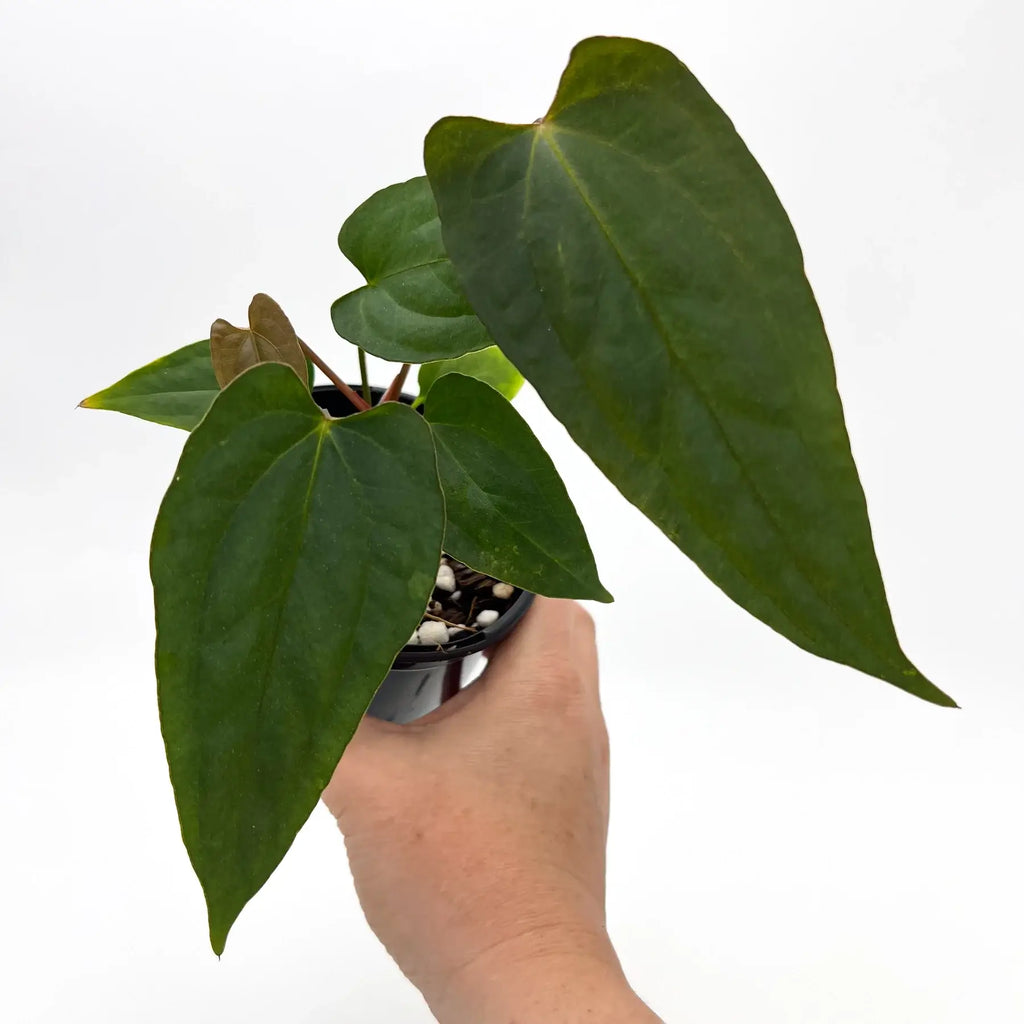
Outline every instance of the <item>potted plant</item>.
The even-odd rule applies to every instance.
[[[554,467],[510,401],[524,377],[606,476],[731,598],[794,643],[940,705],[956,706],[904,656],[893,628],[837,389],[831,351],[791,225],[768,181],[724,114],[674,54],[631,38],[590,38],[574,49],[549,112],[532,124],[510,125],[459,117],[441,119],[425,137],[425,176],[385,188],[356,209],[341,229],[339,245],[368,281],[331,307],[336,332],[359,348],[362,381],[346,384],[296,333],[274,300],[256,295],[245,329],[217,319],[209,337],[147,365],[83,402],[191,430],[156,521],[151,558],[157,625],[156,663],[161,720],[183,838],[206,895],[212,946],[219,953],[239,911],[272,873],[315,804],[356,725],[435,598],[441,554],[522,592],[607,601],[582,526]],[[366,352],[401,366],[376,403],[365,374]],[[462,641],[429,631],[428,651],[450,651]],[[418,395],[399,401],[411,365],[420,365]],[[310,393],[312,363],[335,387]]]

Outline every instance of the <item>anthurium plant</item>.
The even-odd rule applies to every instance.
[[[156,607],[156,665],[161,722],[184,842],[205,892],[212,946],[219,954],[237,914],[273,872],[311,811],[373,695],[425,612],[443,553],[512,586],[551,596],[609,601],[578,516],[548,456],[510,402],[524,378],[611,482],[734,601],[797,645],[940,705],[956,706],[905,657],[894,631],[838,394],[832,355],[794,231],[772,187],[726,116],[677,57],[656,45],[624,38],[590,38],[575,47],[548,114],[527,125],[448,116],[429,129],[424,148],[425,175],[382,189],[356,210],[340,228],[339,247],[366,278],[366,285],[334,302],[330,315],[337,333],[358,348],[362,380],[349,385],[301,339],[273,299],[256,294],[244,328],[218,318],[203,339],[143,367],[83,402],[191,431],[156,520],[150,560]],[[339,419],[325,412],[309,393],[315,364],[357,410]],[[366,352],[401,366],[375,405],[366,376]],[[412,365],[419,365],[416,401],[398,401]]]

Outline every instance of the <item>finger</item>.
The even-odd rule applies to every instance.
[[[553,686],[581,687],[597,698],[597,656],[593,621],[588,613],[575,601],[537,597],[520,625],[491,653],[489,666],[480,681],[488,688],[512,699],[529,696],[537,690],[549,691]]]
[[[519,667],[532,667],[538,661],[574,661],[581,657],[586,658],[588,669],[597,661],[593,655],[594,641],[593,620],[577,601],[547,598],[538,596],[518,627],[501,643],[487,652],[493,667],[503,665],[510,659],[514,659]]]
[[[402,727],[364,715],[344,751],[322,796],[323,801],[331,810],[335,817],[339,816],[343,795],[358,788],[366,781],[372,779],[389,740]]]

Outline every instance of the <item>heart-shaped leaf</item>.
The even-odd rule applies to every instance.
[[[934,703],[952,705],[903,655],[893,628],[836,386],[832,356],[793,230],[771,186],[723,112],[671,52],[637,40],[595,37],[576,46],[549,113],[536,125],[504,125],[471,118],[446,118],[433,127],[426,140],[426,166],[443,225],[444,242],[471,302],[498,344],[609,479],[739,604],[803,648],[879,677]]]
[[[417,381],[419,393],[415,405],[421,404],[435,381],[445,374],[459,373],[485,382],[509,400],[515,399],[524,382],[524,378],[495,345],[451,359],[425,363],[419,368]]]
[[[253,366],[269,362],[276,362],[291,366],[300,380],[307,380],[307,361],[301,345],[290,322],[279,305],[268,295],[260,293],[253,297],[248,311],[249,329],[235,327],[223,319],[216,320],[211,327],[210,348],[214,372],[221,387],[225,387],[239,375]]]
[[[271,363],[247,371],[224,390],[189,438],[157,519],[150,557],[158,623],[156,657],[161,722],[183,838],[206,896],[212,945],[219,954],[235,917],[279,863],[325,787],[354,729],[396,654],[418,622],[433,585],[441,549],[444,513],[430,430],[419,414],[396,402],[336,421],[323,414],[290,368]]]
[[[379,190],[352,213],[339,232],[339,248],[366,278],[368,285],[338,299],[331,308],[332,322],[339,335],[373,354],[392,361],[417,363],[453,357],[493,344],[467,300],[444,250],[435,202],[426,178],[422,176]]]
[[[445,551],[469,566],[525,589],[548,596],[612,601],[612,597],[600,583],[590,546],[571,500],[551,460],[521,416],[496,390],[476,379],[455,373],[442,376],[428,392],[424,414],[434,433],[438,470],[445,496],[446,516]]]
[[[183,347],[134,371],[109,387],[83,400],[82,407],[116,411],[166,425],[191,430],[197,425],[220,390],[211,362],[209,340],[203,340]]]

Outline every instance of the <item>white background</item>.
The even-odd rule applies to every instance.
[[[799,651],[733,606],[599,476],[529,392],[520,406],[553,454],[583,515],[615,606],[596,608],[613,755],[610,927],[634,986],[666,1020],[722,1024],[1020,1022],[1024,1017],[1022,554],[1021,102],[1020,5],[1011,2],[881,0],[839,5],[813,0],[591,3],[275,3],[235,0],[40,2],[0,2],[0,406],[3,503],[0,507],[0,1020],[21,1022],[427,1022],[430,1016],[363,923],[333,823],[319,808],[278,872],[238,920],[222,962],[208,951],[201,894],[180,844],[156,717],[146,545],[183,433],[74,405],[132,368],[206,334],[215,316],[240,321],[254,291],[270,291],[309,341],[350,377],[356,362],[329,326],[329,302],[360,282],[334,245],[341,220],[375,189],[422,172],[421,139],[435,118],[454,112],[524,122],[543,114],[573,42],[592,34],[631,34],[672,48],[725,108],[774,183],[795,224],[833,343],[843,399],[898,629],[911,659],[964,706],[945,711]]]

